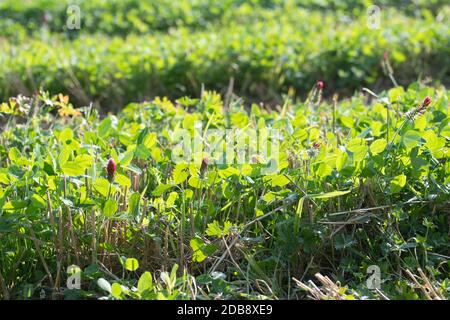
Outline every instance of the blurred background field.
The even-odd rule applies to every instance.
[[[148,100],[156,96],[175,98],[187,95],[198,98],[202,87],[225,94],[232,78],[234,93],[251,101],[277,103],[283,100],[282,92],[304,97],[318,78],[326,82],[328,95],[337,92],[342,96],[349,96],[366,85],[377,91],[390,87],[392,82],[382,70],[382,56],[387,51],[399,85],[406,85],[417,80],[448,84],[449,80],[450,33],[448,21],[450,7],[447,1],[376,1],[381,11],[380,27],[375,29],[369,28],[367,10],[373,2],[360,0],[345,1],[307,0],[188,0],[174,1],[162,0],[146,1],[130,0],[58,1],[54,0],[18,1],[7,0],[0,3],[0,101],[21,93],[30,95],[42,88],[51,92],[66,92],[77,105],[86,105],[92,101],[106,111],[119,109],[128,102]],[[79,30],[67,30],[66,21],[75,18],[67,11],[68,5],[79,5],[81,26]]]

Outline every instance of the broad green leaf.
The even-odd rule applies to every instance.
[[[139,264],[137,259],[133,258],[127,258],[124,265],[126,270],[131,271],[135,271],[139,268]]]
[[[351,140],[350,140],[348,144],[347,145],[347,149],[353,153],[353,160],[356,161],[361,161],[366,157],[368,149],[366,145],[366,141],[364,139],[360,138],[356,138]]]
[[[236,112],[231,114],[231,123],[235,126],[239,128],[243,128],[248,125],[249,120],[248,116],[245,113],[241,112]]]
[[[156,144],[157,140],[157,134],[154,132],[147,134],[143,141],[143,145],[148,149],[150,149]]]
[[[176,192],[171,192],[168,197],[166,201],[166,206],[168,207],[172,207],[174,204],[178,196],[178,193]]]
[[[61,166],[62,172],[65,175],[70,176],[72,177],[81,175],[85,173],[85,168],[82,167],[78,165],[78,163],[74,161],[70,161],[65,163]]]
[[[272,192],[267,192],[262,198],[264,201],[268,203],[276,199],[276,194],[275,194]]]
[[[134,149],[130,149],[132,150],[127,150],[125,153],[120,156],[119,165],[120,163],[121,167],[128,167],[130,164],[134,156]]]
[[[57,161],[60,167],[62,167],[68,160],[72,152],[69,148],[63,147],[59,154],[58,153]]]
[[[141,144],[137,146],[134,152],[134,156],[138,158],[143,160],[147,160],[150,158],[151,154],[150,150],[145,146],[145,145]]]
[[[222,169],[218,171],[221,178],[225,179],[231,176],[235,175],[240,176],[241,172],[236,168],[231,166],[229,166],[225,169]]]
[[[351,190],[344,190],[342,191],[334,191],[326,193],[308,195],[308,198],[317,199],[322,199],[331,198],[347,194],[351,192]]]
[[[286,185],[290,182],[284,175],[276,175],[271,178],[271,185],[274,187],[278,186],[282,187]]]
[[[419,115],[414,121],[414,125],[415,129],[417,129],[421,131],[426,129],[427,123],[427,119],[426,115]]]
[[[22,200],[11,200],[3,205],[2,209],[5,210],[17,210],[25,208],[28,206],[26,201]]]
[[[385,139],[377,139],[379,140],[375,140],[370,146],[370,150],[373,155],[379,154],[385,150],[387,143]]]
[[[131,183],[130,178],[126,175],[118,173],[115,176],[115,182],[117,182],[120,186],[125,187],[131,188]]]
[[[144,272],[139,279],[137,287],[138,290],[141,294],[146,291],[149,290],[149,291],[153,289],[153,285],[151,273],[147,271],[148,272]]]
[[[92,166],[92,157],[89,155],[83,154],[85,155],[80,155],[76,157],[74,161],[68,161],[61,165],[61,169],[63,173],[64,174],[68,176],[76,176],[84,174],[86,169],[87,169]]]
[[[373,136],[377,137],[381,135],[381,131],[383,124],[382,122],[378,121],[372,121],[371,126]]]
[[[70,127],[65,127],[60,133],[58,137],[58,140],[62,142],[64,142],[68,141],[73,140],[74,137],[73,132]]]
[[[389,99],[391,103],[393,103],[399,100],[404,93],[404,91],[403,87],[396,87],[391,89],[390,88],[388,95],[389,95]]]
[[[361,146],[365,146],[366,144],[366,143],[365,139],[361,138],[356,138],[349,140],[346,147],[349,151],[354,152],[356,152]]]
[[[197,189],[201,188],[201,186],[202,184],[200,179],[195,176],[191,176],[189,179],[188,183],[189,185],[190,186]]]
[[[94,190],[101,194],[102,196],[107,197],[109,192],[110,184],[108,180],[103,178],[99,178],[97,179],[96,179],[93,185]],[[116,187],[113,185],[111,185],[111,194],[114,194],[116,190]]]
[[[315,172],[318,176],[322,178],[327,176],[331,174],[332,172],[332,167],[323,162],[317,167],[317,169]]]
[[[187,178],[189,174],[187,170],[188,169],[188,165],[184,163],[180,163],[176,165],[173,171],[173,180],[175,184],[179,184],[185,181]]]
[[[10,149],[8,154],[9,156],[9,158],[13,163],[17,163],[20,158],[21,158],[21,154],[19,150],[15,147],[14,147]]]
[[[208,224],[207,228],[205,232],[208,236],[214,237],[218,237],[218,238],[222,237],[223,233],[222,229],[219,224],[218,221],[214,221],[214,222]]]
[[[107,137],[110,131],[112,123],[111,119],[108,117],[107,117],[99,124],[98,129],[98,135],[100,138],[104,138]]]
[[[390,185],[390,192],[393,194],[400,192],[402,190],[406,183],[407,178],[406,175],[402,174],[395,177],[395,178],[391,180]]]
[[[33,194],[30,199],[34,207],[39,208],[46,208],[46,201],[38,194]]]
[[[8,185],[10,181],[9,180],[8,172],[5,169],[5,172],[0,171],[0,183],[3,184]],[[0,169],[1,170],[4,168]]]
[[[108,199],[105,203],[103,208],[103,212],[106,217],[110,217],[114,215],[116,212],[118,208],[118,205],[116,201],[112,199]]]
[[[420,142],[422,138],[419,132],[414,130],[407,130],[402,137],[402,142],[407,149],[411,149],[417,146]]]
[[[431,130],[427,130],[423,135],[424,138],[426,142],[426,146],[431,152],[434,157],[439,158],[443,157],[444,155],[444,148],[446,143],[446,139],[442,137],[438,137],[436,133]]]
[[[113,283],[111,287],[111,295],[115,298],[120,299],[121,297],[122,292],[122,288],[120,284],[118,283]]]
[[[431,150],[434,150],[440,147],[439,141],[438,137],[434,131],[430,130],[429,130],[425,132],[423,136],[426,142],[425,146]]]
[[[350,128],[350,129],[353,128],[354,122],[353,118],[345,116],[342,116],[339,118],[342,123],[345,127]]]
[[[152,192],[152,194],[157,197],[161,196],[164,192],[172,188],[173,186],[169,184],[159,184]]]
[[[201,239],[197,238],[193,238],[190,242],[190,245],[193,250],[193,254],[192,258],[193,262],[201,262],[205,260],[205,259],[213,254],[218,250],[218,246],[214,244],[212,244],[206,245]]]
[[[140,213],[140,206],[141,194],[137,192],[135,192],[129,197],[128,204],[128,214],[129,214],[134,217],[138,217]]]

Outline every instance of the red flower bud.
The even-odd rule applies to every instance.
[[[423,106],[427,107],[431,104],[432,100],[428,95],[424,100],[423,102]]]
[[[383,59],[386,60],[388,60],[388,53],[386,50],[383,55]]]
[[[313,148],[318,149],[320,148],[321,144],[318,142],[314,142],[313,144]]]
[[[320,81],[317,81],[316,85],[319,90],[323,90],[324,87],[324,85],[325,87],[324,82],[319,80]]]
[[[107,177],[110,183],[112,183],[114,179],[116,171],[116,165],[115,161],[111,158],[109,158],[106,169],[107,169]]]

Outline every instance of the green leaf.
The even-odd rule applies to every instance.
[[[414,130],[407,130],[402,137],[402,142],[404,146],[408,149],[411,149],[417,146],[420,142],[422,138],[419,132]]]
[[[64,175],[71,176],[77,176],[81,175],[85,173],[85,169],[84,168],[79,166],[77,162],[73,161],[71,161],[64,163],[61,167],[61,169]]]
[[[120,186],[125,187],[131,188],[131,182],[129,177],[123,174],[121,174],[117,173],[115,176],[115,182],[117,182]]]
[[[170,208],[171,207],[173,206],[178,196],[178,193],[176,192],[171,192],[168,197],[166,201],[166,206]]]
[[[9,178],[8,173],[6,168],[4,169],[5,168],[0,168],[0,170],[3,170],[1,171],[0,172],[0,183],[3,184],[8,185],[9,183]]]
[[[108,117],[107,117],[99,124],[98,129],[98,135],[100,138],[104,138],[107,137],[110,131],[112,122],[110,118]]]
[[[390,183],[390,192],[393,194],[400,192],[402,190],[406,183],[407,178],[406,175],[402,174],[393,178]]]
[[[27,207],[27,202],[23,200],[11,200],[3,205],[2,209],[5,210],[17,210],[22,209]]]
[[[193,188],[197,189],[201,188],[201,180],[198,178],[194,176],[191,176],[189,179],[189,183],[188,181],[189,186],[193,187]]]
[[[134,150],[132,149],[125,152],[125,153],[121,155],[119,163],[122,167],[128,167],[130,164],[134,156]]]
[[[301,197],[303,198],[300,198],[296,211],[294,222],[294,234],[297,236],[299,234],[300,222],[301,217],[303,208],[304,201],[305,197]]]
[[[139,279],[137,287],[140,294],[141,293],[142,295],[143,292],[152,290],[153,288],[152,278],[151,273],[147,271],[148,272],[144,272]]]
[[[116,201],[112,199],[108,199],[105,203],[103,208],[103,212],[106,217],[110,217],[114,215],[116,212],[118,208],[118,205]]]
[[[272,177],[271,181],[271,185],[274,187],[278,186],[282,187],[286,185],[290,182],[284,175],[276,175]]]
[[[60,167],[62,167],[68,160],[71,154],[71,150],[65,147],[64,146],[58,155],[57,160],[57,161]]]
[[[275,194],[272,192],[267,192],[262,198],[265,202],[269,203],[277,198],[276,194]]]
[[[78,176],[84,174],[86,169],[88,169],[92,164],[92,157],[89,155],[80,155],[76,157],[74,161],[70,161],[66,162],[61,165],[61,169],[63,173],[64,174],[68,176]]]
[[[143,145],[148,149],[150,149],[156,144],[157,140],[157,134],[154,132],[147,134],[143,141]]]
[[[213,221],[213,222],[208,224],[206,231],[206,234],[213,237],[222,237],[223,233],[222,229],[217,221]]]
[[[20,158],[21,158],[21,154],[19,150],[15,147],[14,147],[10,149],[8,154],[9,158],[13,163],[17,163]]]
[[[192,258],[193,262],[201,262],[218,250],[219,247],[217,245],[213,244],[206,245],[201,239],[197,238],[193,238],[190,242],[190,245],[193,250],[193,254]]]
[[[443,137],[438,137],[436,133],[431,130],[427,130],[423,135],[424,138],[426,142],[426,146],[431,152],[434,157],[439,158],[443,157],[444,155],[444,148],[446,143],[446,139]]]
[[[345,127],[350,128],[350,129],[353,128],[354,122],[353,118],[345,116],[342,116],[339,118],[342,123]]]
[[[33,194],[30,199],[32,203],[35,208],[46,208],[46,202],[41,196],[37,194]]]
[[[390,99],[391,103],[393,103],[400,99],[402,98],[400,97],[404,94],[404,90],[403,87],[396,87],[391,89],[390,89],[388,93],[389,97],[389,101]]]
[[[97,179],[96,179],[93,185],[94,190],[95,190],[103,196],[106,197],[108,197],[109,190],[110,186],[110,184],[108,180],[103,178],[99,178]],[[111,185],[111,194],[113,194],[114,193],[116,189],[115,189],[114,185]]]
[[[184,163],[180,163],[176,165],[173,171],[173,179],[175,184],[179,184],[185,181],[187,178],[189,174],[187,170],[188,166],[188,165]]]
[[[366,141],[362,138],[356,138],[349,141],[346,148],[353,153],[353,157],[354,161],[362,161],[365,157],[367,153],[368,149],[366,145]]]
[[[172,185],[168,184],[159,184],[152,192],[152,194],[157,197],[161,196],[164,192],[172,188]]]
[[[134,152],[134,156],[138,158],[143,160],[147,160],[150,158],[151,154],[150,150],[145,146],[145,145],[141,144],[137,146]]]
[[[387,143],[385,139],[377,139],[379,140],[375,140],[370,146],[370,150],[373,155],[379,154],[385,150]]]
[[[122,288],[120,284],[118,283],[113,283],[111,287],[111,295],[115,298],[120,299],[121,297],[122,292]]]
[[[137,259],[133,258],[127,258],[124,265],[126,270],[130,271],[134,271],[138,269],[139,268],[139,264]]]
[[[323,199],[335,197],[347,194],[351,192],[351,190],[344,190],[342,191],[334,191],[326,193],[308,195],[309,198],[318,199]]]
[[[134,192],[129,198],[128,204],[129,202],[128,212],[131,216],[135,217],[139,216],[140,212],[140,206],[141,194],[136,192]]]
[[[233,175],[235,175],[239,176],[241,173],[238,169],[231,166],[229,166],[225,169],[220,169],[219,172],[219,176],[224,179],[225,179]]]
[[[434,131],[430,130],[429,130],[424,133],[424,138],[426,142],[425,146],[431,150],[434,150],[440,147],[439,141],[438,137]]]

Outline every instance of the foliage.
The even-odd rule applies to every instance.
[[[21,96],[1,104],[0,192],[0,283],[1,296],[14,298],[39,298],[39,291],[64,293],[65,298],[149,299],[270,298],[302,298],[307,294],[295,286],[292,278],[308,281],[319,271],[355,292],[353,296],[379,298],[379,293],[367,289],[365,269],[372,264],[381,268],[383,295],[392,298],[425,298],[403,271],[423,269],[443,297],[449,297],[449,208],[450,174],[448,142],[450,138],[448,92],[442,87],[433,88],[414,83],[407,87],[396,87],[381,93],[373,100],[361,94],[337,103],[286,100],[282,112],[267,111],[254,104],[247,108],[240,99],[232,99],[226,109],[219,94],[205,91],[200,99],[183,98],[175,101],[157,98],[151,102],[129,104],[121,112],[103,117],[92,107],[74,108],[65,95],[52,96],[44,92],[29,98]],[[184,129],[194,133],[196,120],[212,129],[241,128],[277,128],[282,135],[277,173],[265,174],[261,169],[270,159],[256,159],[251,163],[201,166],[202,156],[192,164],[178,164],[173,161],[179,130]],[[64,272],[71,263],[80,266],[82,275],[82,290],[63,290],[67,276]],[[111,156],[118,168],[112,183],[107,180],[106,163]],[[416,112],[427,95],[434,101],[422,115]]]
[[[448,24],[442,23],[448,18],[449,6],[441,4],[435,14],[427,9],[428,2],[423,2],[412,16],[392,7],[382,7],[381,25],[379,29],[369,29],[365,9],[330,11],[288,1],[270,5],[271,1],[261,1],[264,5],[249,5],[236,0],[220,1],[221,6],[210,6],[208,1],[164,1],[164,6],[153,2],[129,1],[102,1],[97,15],[96,1],[83,2],[84,25],[77,31],[57,32],[62,28],[60,22],[49,31],[44,28],[36,29],[36,23],[30,22],[36,33],[31,36],[26,32],[18,32],[29,16],[33,16],[38,5],[5,5],[5,15],[12,16],[9,10],[18,10],[17,23],[13,24],[10,34],[4,27],[5,36],[0,43],[0,96],[4,100],[21,93],[29,96],[43,88],[52,92],[66,92],[76,104],[87,105],[92,101],[106,110],[116,110],[130,102],[150,100],[159,95],[175,99],[185,95],[197,98],[203,87],[225,93],[230,84],[230,78],[234,78],[234,94],[250,98],[256,102],[283,102],[282,91],[302,96],[310,91],[312,79],[327,79],[327,92],[337,91],[344,95],[351,95],[363,86],[372,85],[387,87],[391,85],[381,66],[384,51],[388,53],[399,83],[405,85],[417,79],[432,76],[434,80],[448,83],[449,47],[450,34]],[[135,10],[148,19],[163,19],[177,23],[176,28],[151,32],[152,22],[136,23],[144,26],[143,32],[135,32],[137,27],[119,17],[126,11],[115,8],[122,5],[138,6]],[[198,23],[204,20],[195,18],[197,10],[213,17],[203,19],[211,22],[204,28],[192,28],[184,19]],[[169,11],[167,20],[164,14],[148,14],[139,6]],[[89,27],[90,15],[103,18]],[[177,12],[186,8],[187,12],[179,21]],[[64,7],[58,0],[47,7]],[[132,19],[133,15],[129,11],[126,19]],[[111,17],[115,9],[119,16]]]

